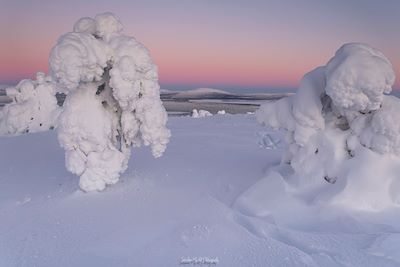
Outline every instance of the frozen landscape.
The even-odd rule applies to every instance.
[[[0,139],[0,167],[3,171],[0,176],[0,266],[178,266],[189,260],[218,260],[217,266],[398,266],[400,262],[398,250],[400,245],[399,208],[391,208],[382,212],[356,211],[344,208],[316,205],[311,201],[284,195],[279,180],[273,175],[266,178],[271,167],[279,165],[283,147],[283,134],[258,125],[254,115],[216,115],[208,118],[170,117],[167,125],[173,135],[164,157],[153,160],[149,149],[143,147],[134,151],[127,170],[120,182],[100,193],[83,193],[78,186],[78,178],[66,170],[64,164],[64,153],[58,143],[55,131]]]
[[[227,266],[400,266],[400,114],[400,100],[393,89],[396,85],[396,72],[390,60],[378,49],[363,43],[344,43],[330,58],[304,75],[295,93],[235,93],[209,88],[175,91],[160,88],[158,69],[150,54],[150,50],[125,31],[119,18],[109,11],[77,20],[71,30],[59,36],[49,54],[49,74],[38,71],[34,79],[24,79],[13,85],[0,85],[0,266]]]

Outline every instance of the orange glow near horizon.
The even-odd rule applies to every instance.
[[[248,57],[242,55],[232,54],[218,54],[218,51],[205,50],[194,54],[188,47],[186,52],[175,49],[168,51],[164,48],[160,52],[153,48],[153,57],[159,68],[160,84],[208,84],[212,86],[224,85],[228,86],[247,87],[263,87],[296,88],[298,85],[303,75],[317,66],[326,64],[327,60],[316,58],[311,60],[305,61],[300,58],[282,57],[278,54],[272,55],[265,54],[258,57],[254,56]],[[0,58],[2,58],[2,63],[0,67],[0,80],[15,82],[24,78],[33,78],[38,71],[48,72],[48,54],[53,42],[48,42],[43,44],[31,45],[29,49],[22,44],[15,43],[12,48],[8,48],[6,55],[4,49],[0,50]],[[397,77],[400,77],[400,62],[393,62]],[[397,78],[394,88],[400,89],[400,80]],[[177,57],[179,53],[184,55]]]
[[[253,44],[253,48],[257,53],[242,52],[240,47],[231,47],[227,49],[220,44],[214,47],[210,46],[191,44],[182,47],[178,47],[171,44],[167,44],[161,47],[158,46],[159,40],[149,40],[148,45],[154,60],[159,68],[160,83],[164,86],[175,85],[205,84],[210,87],[227,86],[233,86],[250,89],[254,87],[261,88],[297,88],[300,81],[304,74],[321,65],[325,64],[334,53],[334,51],[328,51],[323,54],[313,55],[312,50],[304,48],[304,52],[290,51],[285,53],[281,52],[279,47],[257,45]],[[48,72],[48,57],[51,47],[57,42],[55,37],[52,41],[48,38],[39,40],[31,39],[29,43],[17,40],[8,43],[8,47],[4,47],[4,43],[0,45],[0,56],[1,60],[0,71],[0,81],[14,82],[26,78],[33,78],[38,71]],[[393,62],[397,77],[400,77],[400,60]],[[400,89],[400,79],[397,79],[394,88]]]

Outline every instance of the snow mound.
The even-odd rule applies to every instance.
[[[253,185],[238,197],[234,204],[234,208],[244,214],[249,216],[264,217],[270,215],[272,211],[281,206],[286,192],[286,186],[283,178],[280,174],[276,172],[271,172],[267,177],[263,178]]]
[[[282,164],[289,164],[295,173],[286,179],[289,185],[299,195],[315,201],[321,200],[357,209],[381,210],[391,205],[400,205],[397,196],[400,192],[399,184],[400,140],[400,117],[397,112],[400,108],[400,100],[393,96],[384,95],[390,92],[395,79],[392,66],[385,56],[377,50],[366,45],[353,43],[342,46],[326,66],[319,67],[304,76],[296,95],[262,105],[256,115],[259,122],[276,129],[285,129],[286,150],[282,158]]]
[[[55,86],[50,77],[39,72],[36,76],[36,80],[32,80],[26,79],[21,81],[14,87],[10,87],[6,89],[6,94],[13,101],[5,105],[0,111],[0,135],[16,135],[26,133],[32,133],[44,131],[55,128],[57,125],[57,120],[61,110],[57,103],[56,96],[55,98],[56,91]]]
[[[209,111],[205,110],[201,110],[193,109],[192,114],[192,118],[202,118],[206,117],[213,116]]]

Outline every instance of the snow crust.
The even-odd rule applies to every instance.
[[[400,117],[397,111],[400,109],[400,100],[393,96],[384,95],[390,92],[395,79],[393,68],[389,61],[381,52],[364,44],[344,44],[326,66],[319,67],[304,76],[296,95],[262,105],[257,113],[257,121],[276,129],[283,129],[286,133],[286,150],[282,157],[282,164],[290,164],[294,172],[286,181],[296,194],[327,203],[338,204],[355,209],[372,210],[381,210],[394,205],[400,205],[398,196],[400,189],[397,185],[400,180],[398,165],[400,161]]]
[[[160,157],[165,150],[170,136],[170,131],[166,128],[167,114],[160,99],[160,90],[158,82],[158,71],[150,56],[149,51],[134,38],[122,34],[123,26],[116,16],[110,13],[103,13],[91,18],[81,18],[74,26],[74,31],[61,36],[51,52],[49,60],[52,74],[55,80],[67,95],[65,108],[61,116],[59,136],[60,143],[66,150],[66,166],[72,172],[81,176],[80,185],[84,191],[103,190],[107,184],[112,184],[118,181],[120,174],[127,168],[131,147],[143,144],[151,147],[153,157]]]
[[[21,81],[14,87],[6,88],[6,93],[8,97],[12,99],[12,102],[5,105],[0,111],[0,135],[17,135],[25,133],[32,133],[44,131],[55,128],[57,125],[57,120],[61,110],[57,104],[57,100],[55,96],[56,92],[55,84],[52,82],[51,77],[47,76],[43,73],[39,72],[36,76],[36,80],[25,79]]]

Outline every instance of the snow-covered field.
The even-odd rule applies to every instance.
[[[78,178],[67,171],[64,164],[64,152],[58,143],[55,131],[0,139],[0,266],[193,266],[237,266],[400,266],[400,244],[399,209],[392,209],[374,213],[353,211],[342,208],[315,206],[310,202],[281,195],[279,180],[270,175],[266,178],[270,168],[279,164],[283,148],[282,134],[258,125],[253,115],[217,115],[204,118],[170,117],[168,124],[172,137],[164,156],[154,161],[148,148],[134,149],[127,172],[122,175],[120,182],[100,193],[83,193],[78,186]]]

